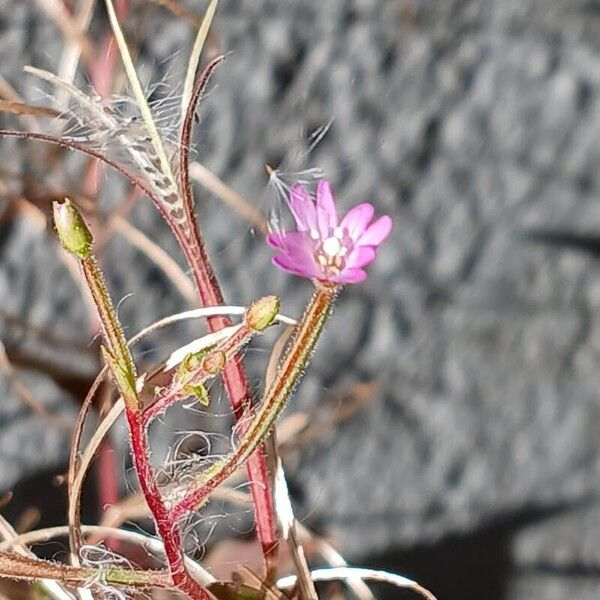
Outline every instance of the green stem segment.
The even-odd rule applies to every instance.
[[[267,391],[259,408],[249,426],[242,432],[242,436],[234,452],[228,457],[214,464],[198,478],[194,488],[186,493],[182,499],[174,505],[170,512],[171,519],[176,522],[203,504],[214,489],[227,478],[251,455],[267,436],[307,367],[311,356],[322,333],[327,319],[331,313],[334,301],[339,291],[339,287],[330,287],[318,286],[306,309],[287,353],[275,379]]]
[[[9,577],[13,579],[29,580],[50,579],[61,581],[66,584],[76,586],[82,586],[97,580],[110,585],[118,585],[148,589],[153,587],[172,588],[172,583],[168,571],[145,571],[134,569],[124,569],[120,567],[109,566],[98,569],[82,567],[75,567],[10,553],[0,552],[0,577]]]
[[[123,395],[128,410],[141,410],[136,388],[136,373],[134,363],[113,305],[107,290],[102,273],[96,260],[92,253],[93,237],[82,216],[70,200],[66,197],[63,203],[54,202],[53,207],[54,222],[61,245],[69,252],[80,260],[85,278],[93,300],[98,311],[103,334],[108,347],[103,349],[104,356]]]
[[[123,396],[128,411],[139,412],[141,405],[136,387],[137,374],[133,360],[125,339],[123,331],[117,318],[115,310],[107,290],[102,273],[94,256],[81,259],[82,268],[87,284],[99,314],[103,334],[108,346],[102,349],[104,357]]]

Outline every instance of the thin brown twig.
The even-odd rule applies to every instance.
[[[56,24],[62,32],[64,36],[72,42],[80,45],[82,54],[86,61],[92,60],[93,54],[93,45],[87,36],[83,33],[77,20],[72,17],[61,0],[35,0],[35,2],[41,10],[49,16]]]
[[[58,347],[69,350],[75,351],[81,354],[88,354],[93,357],[96,353],[87,345],[70,338],[59,336],[49,329],[32,323],[23,317],[6,312],[1,306],[0,309],[0,316],[6,323],[10,327],[18,328],[27,334],[33,334],[39,341],[47,343],[56,348]]]
[[[125,219],[115,215],[111,220],[116,231],[122,234],[125,239],[135,247],[146,255],[167,277],[184,298],[191,304],[196,304],[197,300],[193,284],[174,259],[140,230]]]
[[[194,12],[175,0],[148,0],[148,2],[162,7],[168,10],[177,17],[182,18],[188,21],[198,29],[201,27],[203,21],[203,17]],[[219,53],[219,44],[217,38],[213,32],[209,30],[207,41],[209,45],[208,52],[209,59],[215,56]]]
[[[10,83],[0,74],[0,96],[9,101],[18,102],[23,102],[23,99]],[[23,115],[23,119],[29,129],[36,129],[40,126],[36,118],[30,115]]]
[[[4,519],[0,515],[0,534],[5,538],[5,542],[0,542],[0,551],[15,549],[21,553],[26,553],[30,556],[35,556],[25,547],[60,537],[68,536],[69,531],[68,526],[58,526],[35,530],[17,536]],[[164,548],[162,542],[156,538],[133,531],[89,525],[81,525],[83,535],[98,534],[105,538],[114,537],[141,547],[149,553],[164,553]],[[199,584],[208,585],[215,582],[215,578],[203,568],[200,564],[185,555],[184,559],[189,570]],[[8,527],[9,535],[4,535],[3,526]]]
[[[70,423],[65,419],[57,416],[48,411],[46,407],[36,398],[21,380],[7,355],[5,347],[0,339],[0,371],[2,371],[12,387],[22,402],[33,412],[41,417],[50,425],[63,431],[71,431],[72,427],[72,423]]]
[[[210,192],[230,207],[237,213],[257,228],[260,232],[264,234],[268,233],[268,227],[266,219],[263,215],[238,193],[225,183],[216,175],[206,167],[197,162],[192,162],[189,167],[191,177]]]
[[[61,118],[61,113],[54,109],[41,106],[32,106],[25,103],[12,100],[0,100],[0,112],[3,112],[18,115],[25,115],[42,116],[56,118]]]

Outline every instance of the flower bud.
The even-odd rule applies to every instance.
[[[55,226],[61,245],[69,252],[82,259],[90,257],[93,240],[92,235],[78,210],[68,198],[65,198],[64,202],[53,202],[53,213]]]
[[[208,375],[216,375],[222,371],[225,367],[226,362],[227,358],[224,352],[219,350],[214,351],[209,353],[203,358],[202,363],[202,367]]]
[[[278,314],[280,309],[280,301],[278,296],[270,295],[261,298],[255,301],[246,312],[246,323],[251,329],[257,332],[261,332],[271,325]]]

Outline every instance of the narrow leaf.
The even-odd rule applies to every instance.
[[[202,50],[204,46],[218,4],[218,0],[212,0],[206,11],[194,42],[189,61],[184,84],[181,108],[182,120],[184,119],[192,94],[196,72],[199,62]]]
[[[121,56],[126,73],[137,103],[149,133],[153,145],[157,153],[164,174],[175,186],[175,181],[167,155],[159,135],[158,130],[138,77],[125,39],[116,14],[112,0],[105,0],[110,22]]]

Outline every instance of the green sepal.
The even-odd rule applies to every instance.
[[[187,385],[182,389],[185,393],[195,397],[195,398],[203,407],[208,407],[210,403],[210,397],[206,388],[202,383],[197,384],[191,384]]]

